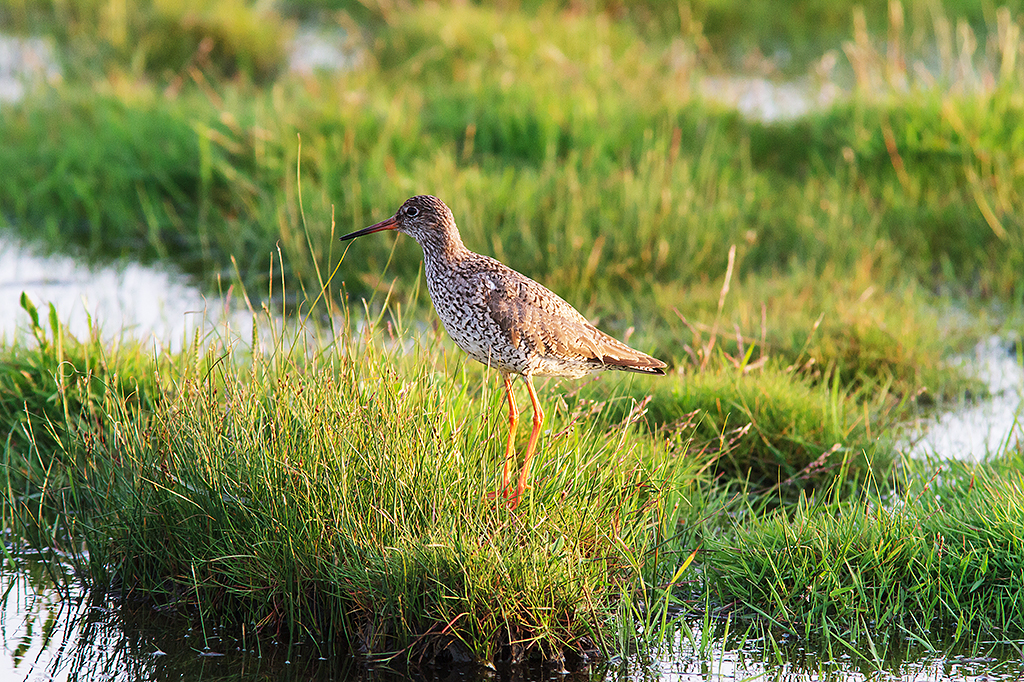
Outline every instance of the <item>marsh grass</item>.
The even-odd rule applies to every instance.
[[[94,72],[112,69],[135,78],[154,76],[172,80],[191,69],[219,78],[243,76],[266,82],[281,70],[293,27],[266,3],[248,3],[243,0],[184,2],[177,0],[129,0],[114,4],[100,0],[83,0],[69,3],[58,0],[11,0],[0,6],[0,16],[6,31],[52,35],[58,40],[67,57],[64,67],[75,78],[90,78]]]
[[[872,638],[881,647],[893,631],[912,632],[921,639],[1011,629],[1020,607],[1019,455],[986,464],[905,463],[891,490],[891,430],[872,435],[857,397],[769,363],[754,378],[725,361],[694,376],[600,382],[569,391],[542,384],[550,422],[524,503],[514,512],[484,494],[498,483],[506,422],[501,391],[489,372],[452,354],[437,332],[406,329],[397,313],[391,325],[357,324],[343,312],[330,326],[289,329],[283,320],[254,324],[246,345],[237,330],[219,325],[177,354],[152,355],[136,347],[72,339],[51,314],[49,330],[26,299],[35,349],[10,348],[9,377],[33,378],[5,406],[4,519],[14,555],[26,544],[73,568],[66,578],[117,592],[126,601],[180,614],[204,632],[313,643],[324,652],[350,649],[373,661],[520,661],[532,656],[569,661],[652,646],[682,630],[696,649],[716,640],[725,618],[735,629],[768,626],[845,652]]]
[[[708,539],[706,565],[711,588],[723,602],[736,600],[780,629],[806,637],[823,637],[837,647],[868,640],[877,633],[896,632],[915,640],[928,641],[921,633],[944,633],[955,641],[991,631],[1011,632],[1019,630],[1022,570],[1020,490],[1021,462],[1019,452],[1008,451],[1002,458],[985,463],[945,462],[906,462],[897,495],[865,486],[863,496],[841,496],[836,487],[819,491],[787,509],[747,517],[731,533]]]
[[[252,292],[266,292],[272,260],[309,291],[318,289],[317,264],[330,271],[338,262],[337,235],[388,215],[412,193],[433,192],[453,206],[466,243],[543,282],[615,334],[639,325],[658,354],[684,365],[695,343],[693,329],[715,311],[730,248],[736,247],[734,294],[720,315],[746,347],[769,331],[765,351],[829,380],[834,372],[845,389],[876,385],[901,398],[927,393],[940,398],[963,387],[940,367],[934,294],[975,294],[1018,302],[1022,299],[1021,181],[1013,156],[1020,120],[1017,18],[1001,11],[984,37],[946,17],[925,24],[915,12],[890,18],[892,37],[902,48],[890,55],[857,23],[845,54],[856,84],[848,100],[794,122],[754,123],[702,101],[691,86],[707,66],[697,23],[675,37],[646,40],[643,26],[597,13],[419,4],[387,15],[386,27],[362,42],[365,58],[349,72],[309,77],[280,74],[271,88],[245,78],[223,80],[214,66],[184,65],[165,77],[142,78],[115,57],[111,75],[83,74],[5,110],[0,120],[0,165],[11,170],[0,188],[0,214],[11,226],[97,258],[171,259],[213,286],[238,274]],[[354,296],[390,290],[394,301],[414,307],[423,300],[416,244],[383,238],[359,243],[337,275]],[[941,45],[940,73],[928,81],[914,50],[929,39]],[[85,35],[93,18],[70,24]],[[300,192],[308,220],[298,215]]]
[[[516,660],[539,652],[548,659],[613,650],[617,610],[660,573],[676,550],[661,545],[675,534],[679,519],[696,512],[703,460],[637,431],[641,410],[614,424],[594,418],[567,424],[557,408],[526,500],[515,513],[484,494],[497,485],[503,435],[502,396],[481,384],[481,373],[460,370],[449,380],[437,347],[409,350],[372,328],[341,332],[334,342],[306,346],[307,334],[273,336],[268,351],[250,354],[220,333],[197,339],[180,355],[140,359],[140,350],[109,352],[110,362],[91,375],[106,387],[86,406],[61,397],[37,411],[23,411],[11,429],[28,437],[7,441],[5,522],[29,543],[56,549],[97,588],[119,590],[126,599],[175,608],[206,624],[333,647],[348,644],[371,659]],[[59,324],[47,335],[32,318],[42,351],[50,381],[82,375],[70,355],[62,362],[45,354],[56,344],[73,345]],[[122,386],[120,372],[147,374],[150,400],[143,404]],[[48,440],[31,436],[46,427]]]
[[[91,330],[88,339],[80,340],[66,333],[52,304],[48,306],[46,316],[42,317],[33,303],[23,292],[20,302],[27,315],[34,346],[17,342],[3,348],[4,360],[0,368],[0,417],[5,428],[6,486],[18,488],[32,480],[46,480],[70,434],[80,429],[86,433],[103,422],[112,396],[116,394],[128,403],[147,411],[155,398],[152,371],[154,365],[140,345],[129,341],[119,348],[111,347],[101,340],[97,330]],[[65,484],[62,467],[57,466],[53,473]]]

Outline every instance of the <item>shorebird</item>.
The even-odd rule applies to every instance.
[[[533,376],[582,377],[596,371],[612,369],[664,376],[665,363],[632,348],[597,329],[566,301],[540,284],[492,258],[465,248],[451,210],[438,197],[423,195],[409,198],[392,217],[342,237],[342,241],[385,230],[395,230],[413,237],[422,248],[428,292],[441,322],[455,343],[477,361],[502,372],[509,410],[509,428],[500,490],[490,495],[505,497],[513,510],[519,503],[527,485],[529,470],[545,415],[533,383]],[[514,443],[519,414],[512,388],[513,374],[523,377],[533,408],[533,426],[515,489],[510,485],[510,467],[515,458]]]

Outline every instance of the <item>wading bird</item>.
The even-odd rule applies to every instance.
[[[340,238],[347,240],[383,230],[396,230],[414,238],[422,248],[428,290],[436,311],[452,340],[473,358],[502,372],[509,409],[509,431],[506,447],[501,489],[495,494],[508,498],[511,509],[518,505],[527,484],[530,465],[545,416],[533,384],[533,376],[558,376],[576,378],[607,368],[664,376],[664,362],[631,348],[597,329],[567,302],[543,286],[494,259],[468,250],[463,244],[451,210],[434,196],[415,196],[407,200],[392,217]],[[513,395],[512,375],[523,377],[533,406],[533,426],[515,489],[510,487],[510,467],[514,457],[514,441],[519,412]]]

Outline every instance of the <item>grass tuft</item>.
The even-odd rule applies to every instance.
[[[95,420],[75,419],[72,402],[58,400],[70,418],[20,414],[30,434],[46,419],[58,422],[49,441],[10,442],[6,506],[14,523],[27,538],[45,529],[96,587],[115,586],[126,598],[174,608],[209,623],[330,646],[344,642],[371,659],[514,660],[537,654],[550,658],[612,650],[618,605],[665,567],[656,548],[671,534],[700,475],[701,458],[684,456],[632,426],[591,419],[547,438],[524,504],[514,513],[484,494],[498,484],[505,420],[498,412],[501,396],[440,377],[432,367],[442,359],[421,348],[409,359],[382,345],[376,333],[341,336],[336,353],[311,355],[301,346],[250,357],[221,338],[199,339],[179,355],[149,359],[154,399],[141,406],[116,382],[95,399]],[[44,446],[52,458],[44,468],[25,466]],[[119,359],[114,374],[133,368]]]
[[[859,499],[840,495],[834,490],[803,499],[794,507],[748,518],[727,535],[708,539],[706,564],[716,597],[724,602],[739,601],[760,616],[798,635],[835,637],[854,623],[861,632],[897,630],[949,633],[955,640],[980,630],[1018,631],[1020,622],[1008,614],[1019,612],[1024,568],[1020,507],[1021,463],[1019,453],[1010,453],[1001,461],[977,464],[950,461],[936,471],[934,464],[907,463],[899,497],[871,492]]]

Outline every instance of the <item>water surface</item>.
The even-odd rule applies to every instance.
[[[734,621],[727,637],[724,620],[715,624],[716,636],[701,643],[699,619],[677,629],[671,642],[655,650],[607,661],[570,673],[537,663],[510,669],[495,670],[479,666],[439,669],[372,666],[346,654],[323,657],[317,647],[219,637],[215,630],[183,626],[183,618],[140,604],[122,605],[115,596],[95,597],[80,586],[56,590],[39,560],[22,557],[16,570],[6,562],[0,570],[0,634],[3,650],[0,654],[0,679],[31,682],[96,681],[117,682],[135,680],[197,682],[201,680],[349,680],[361,682],[416,678],[453,680],[583,680],[599,682],[665,680],[781,680],[785,681],[974,680],[978,682],[1019,681],[1024,676],[1023,641],[968,641],[939,650],[925,648],[910,638],[876,636],[877,662],[866,643],[861,653],[842,649],[830,655],[799,639],[780,634],[759,637],[742,635]]]
[[[954,459],[978,461],[1017,446],[1017,442],[1024,442],[1024,367],[1018,354],[1017,342],[994,336],[979,343],[971,353],[953,359],[953,363],[961,367],[969,375],[983,382],[989,394],[980,399],[966,400],[960,404],[920,419],[910,427],[909,436],[904,448],[911,457],[934,456],[940,459]]]

